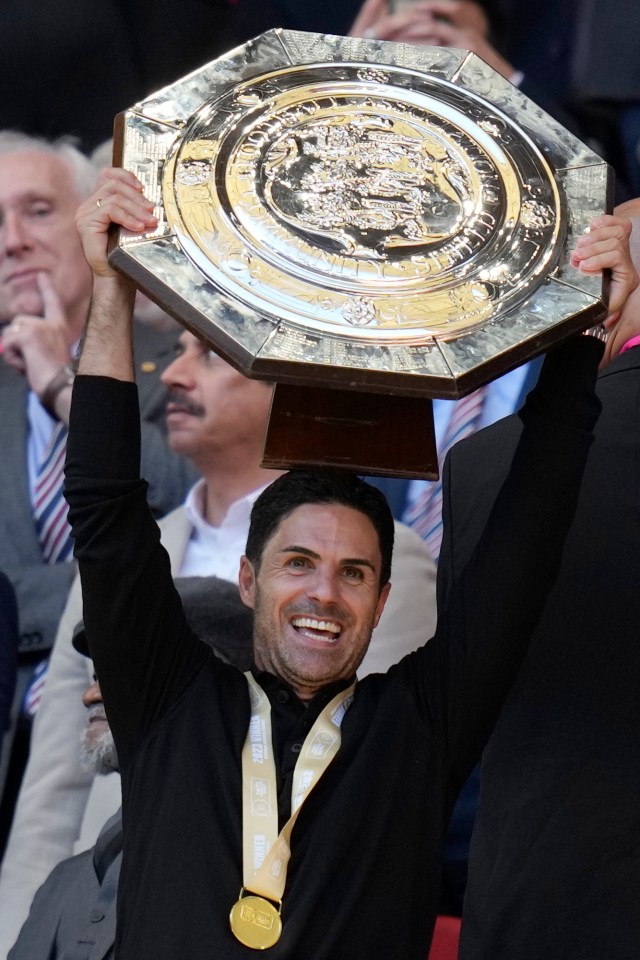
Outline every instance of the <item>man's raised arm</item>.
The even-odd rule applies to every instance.
[[[93,271],[93,296],[73,393],[67,449],[65,490],[82,585],[84,620],[86,633],[110,719],[122,771],[126,769],[142,739],[159,716],[167,712],[209,654],[194,637],[184,619],[181,603],[172,581],[168,556],[159,541],[159,531],[147,505],[147,483],[140,478],[140,430],[132,355],[131,326],[135,287],[112,270],[107,261],[107,234],[112,222],[138,232],[157,223],[135,177],[126,171],[111,169],[102,173],[96,193],[80,208],[77,221],[85,254]]]
[[[109,168],[101,173],[96,190],[79,208],[76,219],[85,255],[93,273],[93,291],[88,323],[84,334],[78,372],[84,375],[106,376],[125,381],[134,382],[132,327],[135,286],[111,268],[107,258],[107,238],[111,224],[116,224],[135,233],[154,227],[157,223],[152,204],[144,196],[141,185],[133,174],[120,168]]]

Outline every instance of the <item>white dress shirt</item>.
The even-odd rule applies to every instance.
[[[216,576],[237,583],[240,557],[244,554],[251,510],[255,501],[266,485],[240,498],[231,504],[220,526],[214,526],[207,522],[204,516],[205,481],[201,478],[190,491],[185,502],[185,509],[193,529],[188,545],[179,570],[179,576]]]

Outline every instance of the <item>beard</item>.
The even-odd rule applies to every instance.
[[[96,736],[92,736],[90,726],[82,733],[80,759],[83,767],[86,771],[95,774],[106,774],[119,771],[118,759],[115,744],[111,730],[107,727],[103,732]]]
[[[369,644],[373,627],[373,617],[362,625],[359,633],[353,636],[348,649],[338,659],[318,651],[314,652],[277,642],[278,623],[273,621],[269,603],[256,583],[254,606],[254,656],[258,665],[262,668],[286,681],[298,691],[307,688],[314,689],[353,676],[363,659]],[[308,600],[295,600],[283,609],[283,619],[294,615],[313,617],[320,620],[335,618],[344,624],[347,629],[353,626],[353,618],[349,612],[336,604],[321,604]]]

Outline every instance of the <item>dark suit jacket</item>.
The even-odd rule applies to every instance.
[[[561,569],[519,674],[484,755],[480,807],[473,840],[460,955],[463,960],[531,960],[564,957],[568,960],[637,960],[640,929],[640,351],[637,347],[617,358],[599,377],[598,393],[604,407],[587,464],[578,507],[565,550]],[[518,418],[510,417],[454,447],[445,469],[445,533],[439,569],[441,597],[446,594],[471,553],[510,462],[520,431]]]
[[[50,649],[75,571],[74,563],[44,565],[35,529],[29,492],[26,453],[28,425],[26,411],[28,389],[25,379],[10,368],[0,359],[0,545],[0,569],[6,573],[16,590],[20,618],[21,648],[24,652]],[[159,516],[179,505],[195,475],[189,464],[168,449],[165,438],[164,417],[165,390],[159,380],[159,373],[171,361],[177,334],[160,333],[136,323],[135,340],[137,369],[143,424],[143,469],[150,482],[150,490],[154,511]]]
[[[62,862],[51,873],[34,898],[30,913],[13,948],[9,952],[7,960],[72,960],[79,956],[92,960],[111,960],[115,938],[117,890],[122,858],[122,829],[121,814],[119,810],[104,826],[94,848]]]
[[[2,739],[7,725],[15,687],[17,666],[18,630],[17,608],[15,593],[6,575],[0,572],[0,750],[2,743]]]

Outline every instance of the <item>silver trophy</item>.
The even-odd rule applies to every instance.
[[[583,276],[568,266],[571,249],[592,218],[610,208],[611,171],[600,158],[476,56],[465,51],[273,30],[225,55],[126,111],[117,120],[117,161],[140,178],[160,220],[157,230],[134,236],[120,230],[110,261],[247,376],[274,379],[277,383],[265,464],[271,466],[327,463],[406,476],[433,476],[437,470],[428,408],[432,397],[456,398],[537,355],[561,339],[606,317],[602,278]],[[318,437],[333,450],[318,454]]]

